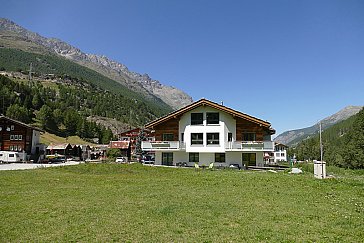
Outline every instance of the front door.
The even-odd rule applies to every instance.
[[[242,164],[246,166],[244,167],[251,166],[256,166],[256,153],[243,153],[242,156]]]
[[[166,165],[170,166],[173,165],[173,153],[162,153],[162,165]]]

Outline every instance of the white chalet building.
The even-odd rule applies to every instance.
[[[279,162],[287,162],[287,152],[288,146],[280,143],[275,142],[275,148],[273,152],[269,151],[265,151],[264,158],[266,164],[276,164]]]
[[[154,137],[153,141],[142,141],[142,150],[150,152],[155,152],[155,165],[176,165],[180,163],[186,164],[192,167],[196,162],[200,165],[208,165],[215,162],[215,166],[226,166],[235,165],[240,167],[255,166],[264,166],[264,152],[274,152],[274,142],[271,141],[271,137],[275,132],[270,123],[205,99],[202,99],[156,120],[146,124],[145,128],[151,130],[150,136]]]

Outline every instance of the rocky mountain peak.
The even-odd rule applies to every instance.
[[[319,122],[310,127],[299,129],[287,131],[277,136],[274,141],[285,144],[291,146],[303,140],[312,135],[316,134],[319,130],[319,124],[321,122],[323,130],[341,121],[345,120],[354,115],[358,113],[364,106],[348,106],[334,114],[330,116],[323,119]]]
[[[99,55],[83,53],[81,50],[71,45],[56,38],[45,38],[18,25],[12,21],[4,18],[0,18],[0,31],[12,32],[25,38],[27,42],[32,42],[45,48],[50,52],[57,54],[77,63],[92,69],[124,85],[133,90],[141,93],[147,97],[157,97],[174,109],[177,109],[189,104],[193,101],[189,95],[179,89],[161,84],[158,80],[154,80],[147,74],[138,74],[140,73],[130,71],[126,66],[103,55]]]

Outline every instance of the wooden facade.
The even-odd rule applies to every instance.
[[[163,134],[173,134],[173,139],[170,140],[173,141],[179,141],[179,119],[177,118],[173,118],[169,120],[162,124],[160,124],[154,127],[154,136],[156,141],[163,141]]]
[[[41,132],[42,130],[28,125],[10,118],[4,116],[0,116],[0,151],[10,151],[25,152],[28,154],[32,154],[32,144],[34,144],[34,139],[40,139],[33,136],[37,134],[33,131]]]
[[[78,152],[73,149],[75,149],[72,145],[68,143],[63,143],[65,144],[50,144],[46,149],[47,156],[48,155],[56,155],[75,156],[74,152]],[[77,150],[77,146],[76,149]]]
[[[263,141],[264,137],[265,134],[268,133],[267,129],[255,123],[245,120],[241,118],[236,118],[236,140],[239,141],[244,141],[243,136],[244,133],[255,133],[256,139],[254,140],[259,141]]]

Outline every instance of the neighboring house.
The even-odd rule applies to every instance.
[[[61,144],[50,144],[46,149],[46,154],[49,155],[65,155],[63,156],[69,157],[73,156],[74,151],[72,145],[68,143],[65,143]]]
[[[102,160],[106,158],[106,153],[109,148],[109,145],[105,144],[101,144],[99,145],[95,145],[91,147],[90,155],[90,159],[93,160]]]
[[[109,149],[110,148],[119,149],[123,157],[127,157],[129,161],[131,157],[131,145],[130,141],[110,141]]]
[[[275,142],[275,147],[273,152],[269,151],[265,151],[264,158],[266,164],[276,164],[279,162],[286,162],[287,160],[287,152],[288,146],[280,143]]]
[[[181,163],[185,163],[190,166],[196,163],[203,165],[207,165],[212,162],[219,166],[224,166],[237,165],[241,167],[246,166],[264,166],[264,151],[274,151],[274,143],[270,140],[275,131],[268,122],[232,109],[205,99],[202,99],[156,120],[146,124],[145,128],[151,130],[151,136],[154,136],[154,141],[142,141],[142,149],[145,151],[155,151],[155,164],[160,165],[175,165]]]
[[[136,154],[136,150],[137,142],[139,136],[142,130],[143,129],[137,128],[130,130],[122,132],[123,133],[118,134],[118,140],[121,141],[129,141],[130,143],[130,150],[131,155],[135,155]],[[149,131],[145,130],[143,132],[143,136],[145,140],[152,140],[152,139],[149,134]],[[130,157],[129,158],[130,160]]]
[[[90,146],[86,144],[87,145],[79,145],[81,149],[82,153],[81,151],[81,160],[86,160],[90,159],[91,156],[90,152],[91,154],[91,148]]]
[[[0,117],[0,151],[11,151],[25,153],[28,155],[28,159],[37,159],[42,154],[44,147],[40,142],[40,133],[44,131],[40,129],[21,122],[2,115]]]
[[[119,134],[118,135],[118,140],[121,141],[136,141],[136,140],[140,133],[141,129],[140,128],[136,128],[134,129],[122,132]]]
[[[274,161],[277,162],[288,161],[287,158],[287,152],[288,146],[280,143],[275,143],[275,144]]]
[[[72,145],[72,156],[75,158],[73,159],[80,160],[82,159],[82,150],[81,146],[76,144],[77,145]]]

